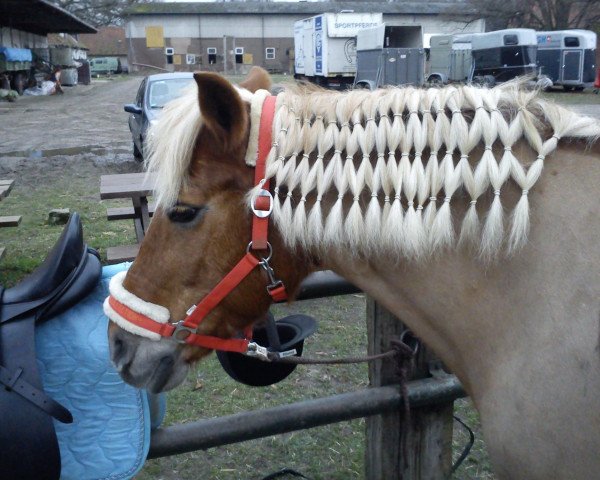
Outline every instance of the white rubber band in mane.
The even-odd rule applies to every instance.
[[[118,301],[136,312],[146,316],[159,323],[168,323],[170,316],[169,310],[162,306],[144,301],[124,288],[122,284],[125,278],[127,271],[122,271],[113,276],[109,284],[109,290],[111,295]],[[128,321],[121,316],[111,307],[107,298],[104,302],[103,307],[106,316],[120,327],[129,332],[138,335],[157,341],[162,338],[159,334],[139,327]]]
[[[317,91],[306,93],[293,89],[278,94],[273,130],[273,145],[267,161],[267,177],[272,178],[276,198],[273,214],[278,228],[289,245],[318,251],[323,248],[338,247],[352,252],[395,254],[402,257],[417,258],[457,244],[475,245],[481,256],[488,258],[497,254],[504,244],[509,253],[525,244],[529,228],[529,193],[539,179],[546,157],[554,151],[560,138],[573,137],[592,139],[600,135],[600,126],[597,121],[539,99],[535,93],[520,91],[517,83],[491,89],[483,89],[467,86],[437,89],[391,88],[374,92],[362,91],[343,92]],[[165,111],[150,133],[154,138],[149,164],[150,170],[157,170],[163,181],[159,188],[159,202],[168,204],[176,199],[183,179],[167,180],[174,167],[184,178],[192,156],[165,156],[164,151],[185,149],[180,142],[196,136],[180,133],[184,127],[171,129],[183,107],[176,106]],[[505,234],[504,209],[501,200],[503,185],[512,179],[523,192],[510,217],[509,232]],[[462,188],[470,198],[470,204],[459,226],[453,226],[452,200]],[[523,138],[538,156],[528,168],[511,149]],[[494,192],[490,208],[482,220],[476,209],[477,202],[485,192]],[[333,194],[338,199],[327,212],[322,205],[323,196]],[[479,158],[473,158],[473,150],[480,146],[483,152]],[[253,137],[246,160],[255,152]],[[545,126],[551,135],[544,139],[540,132]],[[258,122],[252,113],[252,130]],[[255,102],[261,104],[264,93]]]

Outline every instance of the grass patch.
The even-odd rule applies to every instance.
[[[540,92],[541,97],[555,102],[560,104],[569,105],[600,105],[600,94],[595,94],[593,89],[586,89],[580,92],[567,92],[557,89],[546,92]]]

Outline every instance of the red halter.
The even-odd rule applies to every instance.
[[[272,145],[272,123],[274,119],[276,96],[267,96],[263,102],[259,134],[258,157],[255,169],[255,184],[261,188],[252,205],[253,216],[252,235],[246,254],[233,268],[199,303],[188,310],[186,318],[174,324],[157,322],[120,302],[111,295],[108,300],[111,307],[123,318],[137,326],[165,337],[171,337],[181,343],[185,343],[210,349],[243,353],[255,350],[262,347],[250,343],[252,336],[252,326],[245,330],[243,339],[227,339],[195,333],[204,318],[258,266],[264,268],[269,279],[267,290],[274,301],[287,300],[287,294],[283,283],[275,278],[269,263],[273,249],[268,241],[268,221],[273,208],[273,198],[269,190],[269,180],[265,180],[266,160]],[[257,251],[268,251],[267,258],[260,256]]]

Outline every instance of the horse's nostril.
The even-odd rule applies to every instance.
[[[159,363],[161,368],[168,368],[173,366],[175,362],[173,356],[169,355],[168,356],[164,356],[161,358]]]
[[[129,347],[126,341],[125,342],[121,336],[119,331],[111,335],[109,345],[110,349],[111,359],[117,371],[121,372],[124,368],[131,360],[133,356],[132,354],[135,349]]]

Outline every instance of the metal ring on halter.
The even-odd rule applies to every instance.
[[[186,340],[190,334],[197,334],[196,330],[183,325],[184,321],[185,320],[181,320],[174,324],[175,329],[173,333],[171,338],[178,343],[183,344],[187,344]],[[185,332],[183,336],[180,333]]]
[[[266,258],[261,256],[260,257],[261,260],[269,261],[271,259],[273,251],[272,246],[269,241],[268,243],[267,241],[267,246],[268,254]],[[246,249],[246,253],[250,253],[252,249],[253,242],[251,241],[250,241]]]
[[[272,195],[269,191],[261,188],[256,195],[252,198],[251,203],[251,209],[254,215],[259,218],[264,218],[269,217],[273,210],[273,204],[274,204]],[[256,202],[259,197],[264,197],[269,199],[269,206],[268,210],[258,210],[256,207]],[[260,187],[265,183],[264,178],[260,183]]]

